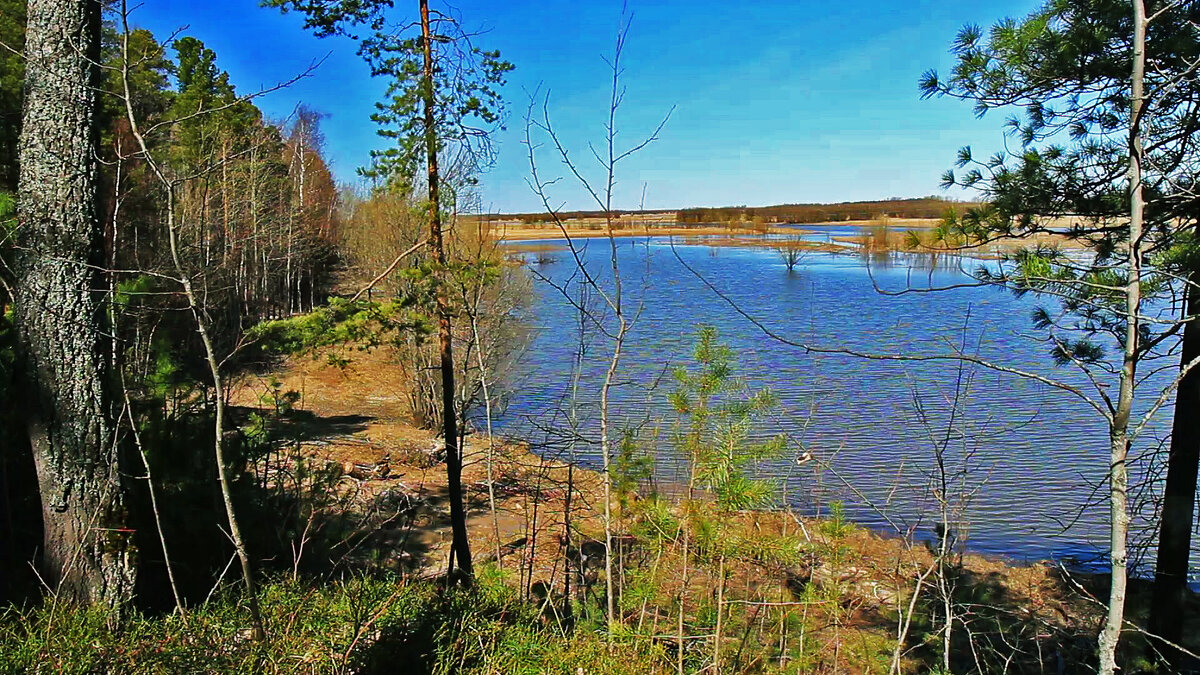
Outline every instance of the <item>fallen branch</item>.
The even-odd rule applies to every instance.
[[[398,255],[396,259],[380,274],[370,281],[366,286],[361,289],[351,298],[351,302],[355,302],[364,294],[374,288],[374,286],[391,274],[402,260],[423,246],[427,244],[428,239],[423,239],[405,251]]]

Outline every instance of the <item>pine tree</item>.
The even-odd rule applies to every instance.
[[[1097,408],[1109,421],[1112,439],[1113,580],[1125,577],[1124,542],[1117,534],[1129,517],[1124,506],[1128,451],[1145,425],[1131,416],[1139,364],[1163,357],[1179,359],[1175,414],[1162,513],[1152,630],[1173,643],[1178,641],[1186,589],[1200,434],[1193,412],[1200,403],[1199,333],[1194,327],[1199,261],[1195,235],[1200,211],[1196,201],[1200,79],[1196,71],[1200,48],[1192,27],[1200,15],[1197,3],[1160,2],[1130,3],[1117,0],[1051,0],[1023,20],[1002,20],[986,34],[978,26],[966,26],[952,47],[957,63],[947,80],[928,72],[920,84],[925,95],[946,95],[973,101],[978,115],[997,108],[1016,107],[1024,113],[1008,120],[1008,132],[1020,142],[1020,151],[979,160],[965,147],[957,160],[964,173],[948,172],[943,183],[982,190],[989,203],[945,222],[937,234],[942,240],[976,246],[998,237],[1061,233],[1084,243],[1096,256],[1084,263],[1044,246],[1018,252],[1000,275],[980,271],[983,279],[1061,300],[1061,311],[1039,308],[1034,323],[1050,334],[1057,363],[1078,365],[1095,384],[1107,373],[1119,375],[1115,398],[1097,385]],[[1107,338],[1123,353],[1119,374],[1106,359],[1102,339]],[[1105,632],[1102,654],[1109,669],[1118,627]],[[1170,397],[1171,387],[1146,397],[1153,411]],[[1158,301],[1171,311],[1145,319],[1142,311]]]
[[[24,79],[25,65],[21,53],[24,45],[26,4],[25,0],[0,0],[0,15],[4,20],[0,22],[0,68],[0,191],[14,192],[17,184],[17,149],[21,124],[22,102],[22,83]]]
[[[469,582],[473,575],[461,481],[461,439],[456,411],[452,318],[444,226],[445,213],[453,204],[454,188],[471,183],[477,171],[491,161],[488,128],[498,124],[502,102],[498,89],[512,65],[500,59],[499,53],[474,47],[457,22],[440,12],[431,15],[427,0],[419,0],[419,34],[384,32],[382,12],[392,4],[387,0],[367,2],[348,0],[332,3],[310,3],[297,0],[270,0],[265,4],[305,12],[309,26],[320,35],[344,33],[365,23],[377,30],[363,41],[361,51],[375,75],[390,78],[386,101],[378,103],[373,120],[381,126],[379,134],[396,142],[394,146],[375,155],[373,165],[362,172],[383,182],[386,188],[410,193],[424,180],[426,196],[438,332],[442,398],[441,419],[446,458],[453,537],[451,571],[456,563],[461,576]]]

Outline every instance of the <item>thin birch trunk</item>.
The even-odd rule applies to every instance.
[[[725,582],[725,555],[720,555],[718,563],[717,613],[713,647],[713,667],[714,673],[720,673],[721,661],[721,641],[723,630],[724,596]]]
[[[1117,670],[1116,653],[1123,623],[1127,589],[1127,544],[1129,524],[1128,503],[1128,471],[1127,462],[1129,449],[1128,428],[1133,403],[1136,369],[1140,346],[1139,316],[1141,299],[1141,253],[1143,232],[1144,202],[1142,178],[1143,142],[1140,126],[1144,99],[1145,46],[1147,19],[1143,0],[1132,0],[1134,23],[1129,148],[1130,222],[1125,314],[1127,323],[1117,407],[1113,414],[1110,435],[1110,545],[1111,585],[1106,618],[1098,640],[1101,675],[1112,675]]]
[[[223,442],[225,407],[223,381],[217,356],[210,337],[207,319],[198,301],[191,279],[182,262],[179,252],[175,202],[175,184],[164,173],[153,157],[140,130],[132,106],[132,98],[129,79],[127,11],[122,1],[123,42],[121,71],[125,108],[132,134],[137,141],[144,160],[162,184],[165,192],[169,251],[174,270],[182,287],[203,346],[214,389],[214,453],[217,469],[219,486],[230,530],[229,534],[241,565],[253,626],[253,638],[262,639],[265,634],[257,597],[252,564],[241,532],[234,505],[230,483],[227,474]]]
[[[485,406],[486,426],[488,437],[488,444],[486,464],[488,487],[489,508],[491,513],[495,546],[496,563],[498,568],[503,568],[501,553],[501,537],[496,502],[494,483],[494,470],[495,448],[493,425],[493,414],[482,343],[478,327],[477,312],[471,314],[472,333],[476,344],[476,352],[477,362],[480,372],[480,383]],[[477,294],[476,308],[478,308],[478,294],[482,292],[482,283]]]

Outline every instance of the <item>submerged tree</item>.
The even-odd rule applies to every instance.
[[[789,273],[793,272],[797,266],[803,262],[807,247],[803,242],[797,241],[788,241],[775,246],[774,249],[787,269]]]

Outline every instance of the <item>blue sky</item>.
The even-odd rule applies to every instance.
[[[980,155],[1002,149],[1002,114],[975,119],[967,102],[920,99],[916,80],[930,66],[944,71],[951,63],[947,48],[957,29],[967,22],[987,25],[1002,17],[1027,14],[1036,4],[1028,0],[980,0],[970,3],[918,0],[878,0],[842,3],[762,0],[753,3],[701,0],[631,0],[626,7],[634,16],[624,57],[625,104],[618,115],[619,143],[635,143],[675,107],[658,141],[619,166],[616,206],[636,209],[645,190],[645,208],[839,201],[939,194],[939,179],[961,145],[972,145]],[[476,43],[499,51],[516,66],[505,92],[510,103],[506,129],[497,133],[498,161],[482,178],[482,199],[491,211],[542,211],[529,185],[523,120],[531,91],[549,92],[551,121],[576,158],[587,155],[587,141],[602,142],[611,75],[603,57],[611,53],[622,2],[455,0],[466,26],[488,31]],[[164,38],[179,29],[206,42],[241,93],[289,79],[316,60],[326,59],[311,77],[257,101],[269,117],[284,118],[301,102],[328,115],[322,126],[336,177],[354,182],[356,168],[369,162],[370,149],[385,147],[369,117],[386,84],[372,78],[349,39],[317,39],[302,30],[302,18],[258,7],[256,0],[148,0],[132,14],[132,22]],[[553,205],[576,209],[595,208],[583,190],[565,180],[552,188]],[[547,147],[538,153],[540,170],[550,177],[566,173]],[[416,0],[397,0],[396,20],[412,19]]]

